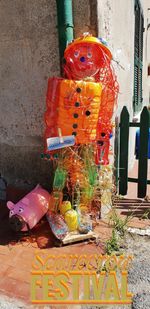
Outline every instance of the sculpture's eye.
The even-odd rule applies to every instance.
[[[87,55],[88,58],[91,58],[92,57],[92,53],[88,52]]]
[[[10,215],[14,215],[14,211],[12,209],[10,212]]]
[[[22,213],[23,212],[23,208],[20,207],[19,209],[19,213]]]
[[[79,55],[79,51],[75,51],[74,54],[75,57],[78,57]]]

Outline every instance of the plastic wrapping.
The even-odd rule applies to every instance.
[[[47,214],[46,215],[48,222],[53,233],[57,239],[61,240],[66,236],[68,232],[68,228],[64,220],[63,216],[60,215],[49,210]]]

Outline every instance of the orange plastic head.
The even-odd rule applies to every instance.
[[[105,67],[106,62],[110,62],[112,58],[112,55],[110,51],[105,45],[101,43],[99,39],[88,34],[89,35],[84,35],[81,37],[75,40],[67,46],[67,47],[64,54],[64,71],[67,78],[72,79],[78,80],[96,76],[100,70],[101,68]]]

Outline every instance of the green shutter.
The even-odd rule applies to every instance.
[[[142,80],[143,60],[143,40],[144,22],[142,10],[140,4],[138,0],[135,0],[135,28],[134,47],[134,97],[133,102],[134,112],[137,112],[141,110],[142,106],[143,97],[142,92]]]

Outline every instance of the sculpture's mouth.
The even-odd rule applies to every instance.
[[[18,215],[13,215],[13,216],[9,218],[9,223],[11,227],[11,229],[15,231],[15,232],[19,232],[20,231],[25,227],[26,223],[22,217]]]

